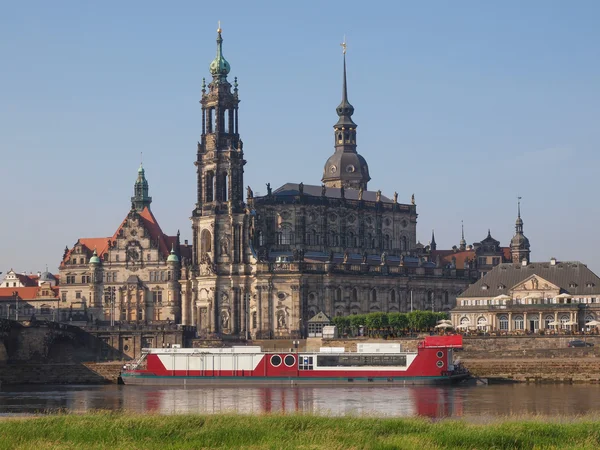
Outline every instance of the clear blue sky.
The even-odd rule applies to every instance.
[[[189,217],[195,201],[195,152],[201,129],[200,88],[215,53],[216,20],[222,20],[225,55],[240,83],[240,126],[246,158],[245,184],[264,194],[266,181],[275,187],[289,181],[319,185],[324,163],[333,150],[332,130],[341,93],[341,39],[347,35],[349,99],[355,108],[359,150],[369,163],[372,180],[368,187],[407,202],[414,191],[418,207],[418,238],[426,244],[434,228],[439,249],[458,244],[462,218],[468,243],[483,240],[488,230],[506,246],[514,231],[517,195],[521,195],[525,234],[531,239],[533,260],[581,260],[600,273],[598,183],[600,131],[600,1],[546,1],[312,2],[104,1],[4,2],[0,7],[0,135],[2,211],[0,223],[0,272],[14,267],[18,271],[56,270],[65,245],[72,246],[79,237],[110,236],[127,213],[142,150],[155,213],[165,233],[191,237]]]

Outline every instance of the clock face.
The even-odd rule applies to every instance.
[[[330,172],[333,174],[337,172],[337,167],[334,165],[333,164],[330,168]]]

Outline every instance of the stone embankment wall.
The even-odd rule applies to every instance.
[[[122,362],[112,362],[110,363],[59,364],[38,363],[34,364],[19,363],[17,364],[0,364],[0,383],[4,385],[19,384],[95,384],[116,383],[121,369],[124,363]]]

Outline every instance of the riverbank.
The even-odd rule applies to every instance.
[[[167,416],[95,413],[82,415],[59,415],[7,420],[0,420],[0,449],[105,449],[158,449],[219,448],[286,449],[299,448],[322,449],[374,449],[389,448],[412,449],[477,449],[481,448],[512,449],[597,449],[600,445],[600,422],[595,418],[578,418],[546,421],[541,417],[507,418],[482,425],[453,420],[434,422],[424,419],[383,419],[371,417],[322,417],[306,415],[183,415]]]

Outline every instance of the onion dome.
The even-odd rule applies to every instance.
[[[167,259],[167,263],[171,263],[170,262],[174,263],[178,263],[179,261],[179,259],[175,252],[173,246],[170,254]]]
[[[89,261],[89,264],[97,264],[95,265],[101,264],[101,261],[97,254],[97,252],[95,248],[92,256]]]
[[[224,57],[222,53],[222,44],[223,40],[221,34],[221,30],[220,25],[216,32],[218,33],[217,40],[217,53],[215,59],[211,63],[209,69],[213,77],[220,80],[224,80],[227,76],[230,71],[230,65]]]

